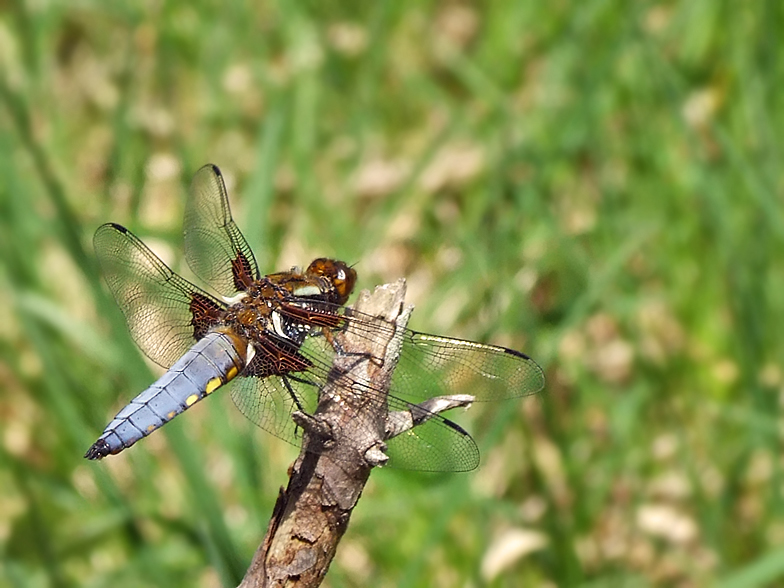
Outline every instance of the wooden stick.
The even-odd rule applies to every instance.
[[[371,381],[377,390],[388,392],[392,375],[399,356],[401,336],[382,331],[377,338],[368,338],[367,333],[356,335],[349,330],[336,336],[342,352],[335,359],[328,384],[321,393],[319,407],[313,415],[296,414],[295,420],[305,431],[303,449],[291,469],[288,487],[280,491],[265,538],[255,554],[240,588],[296,587],[301,588],[319,586],[324,578],[372,468],[386,461],[384,440],[388,437],[387,424],[388,411],[385,397],[363,394],[349,386],[356,381]],[[396,283],[377,287],[373,294],[363,291],[355,306],[358,311],[383,318],[404,328],[412,308],[404,308],[405,282],[401,280]],[[367,432],[375,432],[374,439]]]

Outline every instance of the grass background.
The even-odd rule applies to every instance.
[[[483,450],[483,466],[473,474],[435,476],[382,470],[373,474],[326,580],[327,586],[768,586],[784,581],[784,505],[781,451],[783,268],[775,259],[784,244],[781,162],[784,52],[777,33],[784,7],[780,2],[482,2],[140,2],[0,2],[0,512],[0,587],[235,586],[261,537],[295,450],[246,423],[225,395],[203,403],[121,456],[92,464],[80,457],[118,408],[152,381],[155,373],[136,350],[97,273],[89,240],[97,225],[110,220],[130,226],[175,267],[182,268],[181,221],[186,182],[200,165],[214,161],[227,176],[235,216],[267,272],[326,255],[356,263],[362,288],[407,276],[415,328],[524,349],[546,368],[549,384],[541,399],[471,409],[469,426]]]

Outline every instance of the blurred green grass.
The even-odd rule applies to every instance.
[[[23,3],[0,5],[0,478],[0,586],[236,586],[261,537],[294,450],[245,423],[225,396],[201,405],[121,456],[93,465],[80,457],[117,408],[151,382],[153,373],[135,349],[97,274],[89,240],[97,225],[110,220],[128,225],[180,268],[183,189],[198,166],[213,161],[228,175],[235,216],[265,269],[272,272],[325,254],[357,263],[361,288],[407,276],[415,328],[522,348],[547,368],[549,385],[542,399],[472,409],[470,426],[483,450],[483,469],[470,475],[437,476],[385,471],[374,472],[327,578],[329,586],[767,586],[784,579],[781,429],[784,274],[775,254],[784,242],[781,163],[783,51],[776,38],[784,7],[777,3],[662,2],[458,3],[445,2],[309,3]]]

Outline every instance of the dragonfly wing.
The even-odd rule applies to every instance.
[[[243,415],[255,424],[269,433],[283,440],[296,445],[299,445],[299,435],[291,414],[302,407],[306,412],[312,413],[316,404],[312,400],[316,398],[317,390],[303,391],[301,384],[292,380],[289,376],[274,375],[263,378],[251,376],[237,378],[231,388],[231,396],[234,403]]]
[[[478,467],[480,459],[479,449],[470,434],[457,424],[439,415],[433,414],[428,421],[387,441],[388,448],[387,453],[390,458],[390,465],[397,469],[437,472],[461,472],[470,471]],[[395,400],[390,399],[390,410],[394,411]]]
[[[478,401],[501,400],[534,394],[543,389],[545,381],[543,370],[535,361],[523,353],[503,347],[417,332],[405,328],[399,363],[394,375],[391,390],[392,394],[405,400],[418,401],[432,397],[455,394],[470,394]],[[279,313],[288,320],[332,329],[333,331],[350,330],[353,336],[370,340],[393,337],[397,327],[384,319],[326,302],[302,303],[294,301],[283,306]]]
[[[232,398],[236,406],[249,420],[270,433],[289,442],[296,443],[297,439],[294,423],[290,414],[296,410],[313,413],[317,406],[318,391],[325,382],[317,378],[321,372],[309,373],[310,361],[301,354],[299,347],[286,338],[279,337],[273,333],[268,333],[265,337],[253,342],[254,355],[233,388]]]
[[[534,394],[543,389],[545,381],[542,369],[533,359],[521,353],[507,348],[415,332],[406,330],[399,364],[393,378],[393,391],[398,395],[415,398],[426,398],[451,394],[470,394],[478,401],[501,400]]]
[[[479,451],[472,437],[457,425],[436,414],[431,414],[422,424],[388,441],[389,465],[399,469],[426,471],[467,471],[476,468],[479,462]],[[312,336],[305,339],[299,351],[309,366],[300,373],[294,373],[289,376],[290,384],[306,411],[313,413],[316,396],[336,376],[332,371],[336,354],[332,344],[324,336]],[[362,422],[361,428],[366,428],[367,438],[356,439],[361,449],[367,449],[378,436],[367,416],[367,405],[383,404],[388,412],[408,411],[411,407],[411,403],[379,390],[371,381],[342,374],[342,382],[340,403],[345,410],[351,413],[350,417],[354,423]],[[371,358],[357,356],[356,360],[362,362],[374,360]]]
[[[109,288],[125,316],[130,331],[135,342],[149,358],[161,366],[169,368],[199,339],[215,324],[223,305],[208,294],[175,273],[160,260],[142,241],[121,225],[109,223],[99,227],[94,236],[94,246],[101,269]]]
[[[184,223],[185,257],[193,272],[223,296],[232,297],[236,292],[246,290],[252,281],[260,277],[256,260],[248,244],[231,215],[226,187],[218,166],[208,164],[197,171],[190,186],[189,197],[186,203]]]
[[[353,414],[348,418],[366,420],[366,398],[375,399],[368,404],[383,404],[390,413],[409,411],[422,400],[438,396],[468,394],[479,400],[494,400],[528,395],[539,391],[544,385],[543,371],[535,362],[523,354],[506,348],[414,332],[406,329],[402,332],[403,343],[400,357],[388,395],[354,370],[342,375],[343,388],[340,404]],[[337,341],[342,331],[349,331],[354,339],[393,338],[397,327],[388,321],[320,300],[299,300],[291,299],[277,308],[284,331],[292,334],[303,333],[301,347],[289,342],[290,349],[277,348],[264,354],[266,369],[255,368],[258,374],[287,374],[271,384],[258,384],[259,390],[272,385],[276,405],[283,399],[285,409],[267,417],[268,406],[274,402],[249,393],[235,399],[242,412],[263,428],[292,441],[286,413],[301,405],[307,412],[313,412],[319,394],[335,376],[332,370],[336,355],[342,352]],[[428,414],[421,424],[388,441],[389,465],[402,469],[430,471],[469,471],[479,464],[479,451],[472,437],[458,425],[437,414]],[[367,428],[369,441],[378,437],[371,422],[361,425]],[[375,359],[357,355],[357,361],[371,361]]]

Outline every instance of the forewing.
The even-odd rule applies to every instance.
[[[500,400],[534,394],[543,389],[545,381],[542,369],[533,359],[521,353],[507,348],[415,332],[406,330],[399,364],[393,378],[392,391],[397,395],[414,398],[426,398],[450,394],[470,394],[478,401]]]
[[[444,395],[471,394],[477,401],[493,401],[531,395],[543,390],[545,379],[541,367],[527,355],[507,348],[417,332],[405,329],[399,363],[393,376],[391,394],[402,399],[415,401]],[[321,302],[310,305],[315,309],[308,312],[299,311],[297,302],[281,308],[281,314],[294,320],[304,321],[337,330],[349,328],[356,336],[372,339],[380,332],[384,338],[390,338],[397,327],[388,321],[336,305]]]
[[[168,369],[215,323],[223,305],[211,296],[172,271],[137,237],[120,225],[109,223],[99,227],[94,236],[94,247],[102,271],[110,290],[125,316],[130,331],[135,342],[150,359]]]
[[[246,290],[252,281],[260,278],[255,258],[244,237],[231,216],[227,192],[221,173],[217,166],[209,164],[197,171],[190,186],[189,197],[186,203],[184,223],[185,257],[193,272],[223,296],[232,297],[236,292]]]

